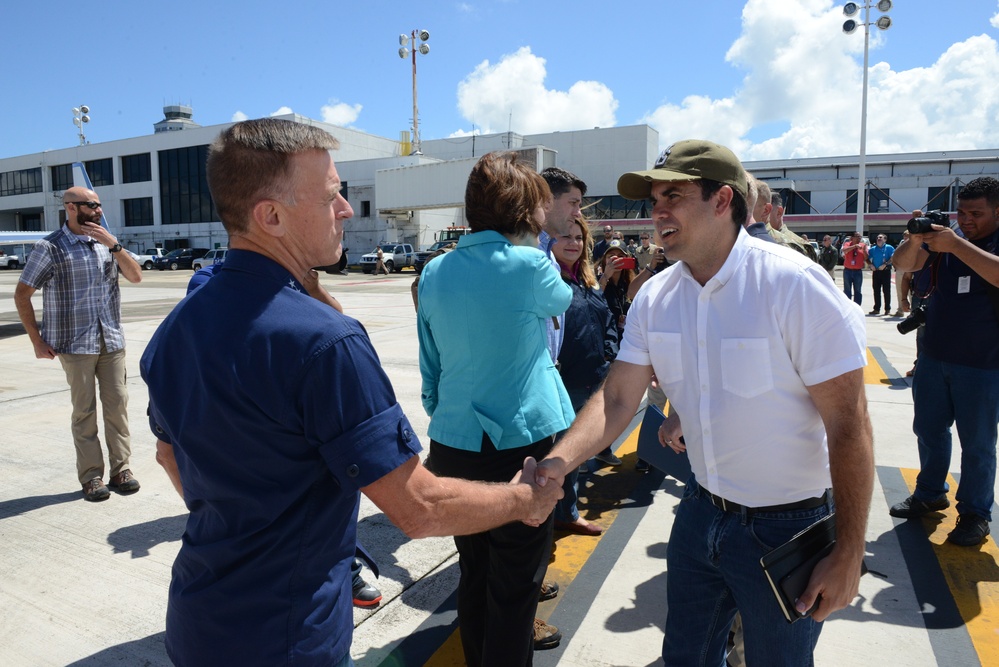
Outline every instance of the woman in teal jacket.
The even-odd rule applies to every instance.
[[[430,459],[436,474],[505,483],[521,470],[525,457],[543,458],[550,450],[555,433],[567,429],[575,414],[547,347],[547,320],[566,311],[573,295],[550,259],[536,248],[551,194],[544,180],[512,152],[486,154],[471,171],[465,194],[466,216],[473,233],[462,237],[454,250],[425,265],[418,288],[418,326],[423,403],[430,417]],[[458,615],[464,653],[469,667],[531,665],[535,614],[551,551],[552,516],[538,528],[515,523],[484,533],[454,538],[460,557],[461,577],[458,592]]]

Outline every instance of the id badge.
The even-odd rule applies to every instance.
[[[961,276],[958,280],[957,294],[964,294],[969,293],[970,289],[970,276]]]

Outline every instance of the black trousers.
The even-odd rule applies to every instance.
[[[874,311],[880,311],[883,293],[885,311],[891,311],[891,294],[892,290],[891,281],[891,277],[892,273],[890,269],[874,270],[872,273],[872,279],[874,303]]]
[[[459,627],[466,662],[469,667],[525,667],[533,664],[533,629],[541,588],[551,555],[554,517],[550,516],[538,529],[516,522],[483,533],[453,538],[459,554],[460,578],[457,596]],[[522,467],[524,458],[531,455],[540,461],[551,450],[554,438],[550,437],[525,447],[508,450],[496,450],[484,434],[481,452],[458,450],[434,441],[430,445],[430,458],[436,475],[492,482],[508,482]]]

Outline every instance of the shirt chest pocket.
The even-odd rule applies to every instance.
[[[650,355],[658,382],[663,385],[679,382],[683,380],[681,337],[680,333],[671,333],[650,331],[648,335]]]
[[[722,385],[724,390],[742,398],[750,399],[773,389],[773,378],[768,338],[733,338],[721,340],[721,365]]]

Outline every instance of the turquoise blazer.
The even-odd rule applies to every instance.
[[[572,300],[572,292],[547,256],[536,248],[515,245],[496,231],[483,231],[461,237],[455,249],[425,265],[418,285],[418,327],[423,404],[431,419],[427,435],[434,440],[455,449],[480,452],[483,431],[498,450],[522,447],[568,428],[575,415],[568,396],[547,348],[547,319],[565,312]]]

